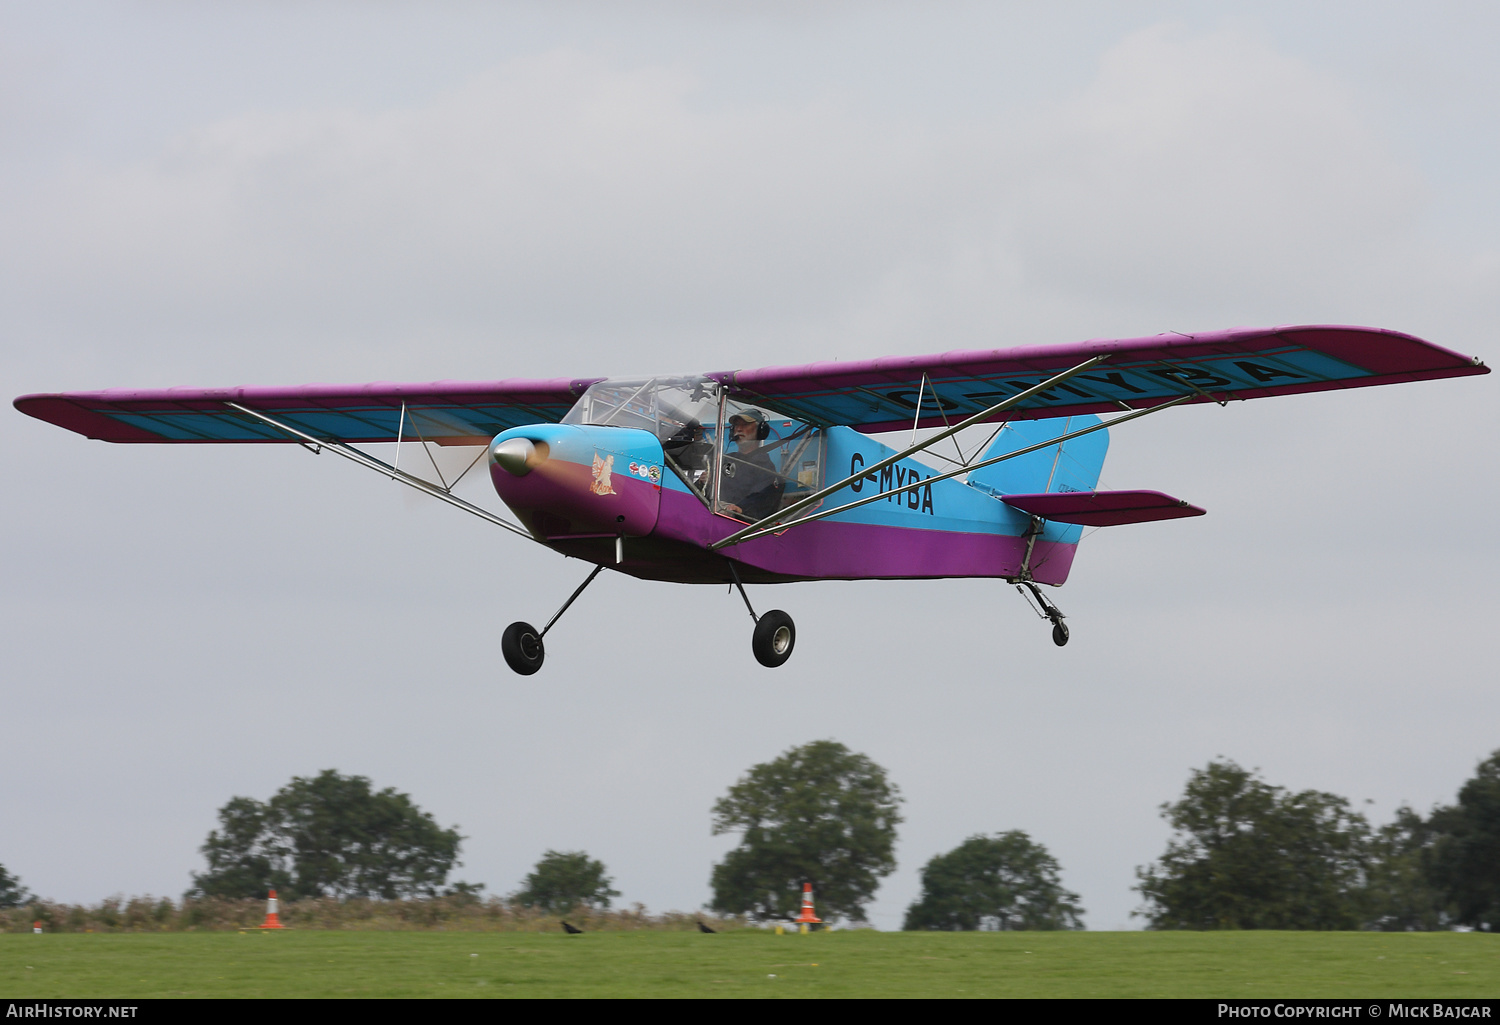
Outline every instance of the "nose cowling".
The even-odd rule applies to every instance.
[[[586,535],[643,536],[655,528],[660,502],[660,482],[664,468],[661,444],[652,432],[637,429],[565,424],[546,424],[510,429],[496,436],[489,445],[490,476],[497,493],[538,538]]]

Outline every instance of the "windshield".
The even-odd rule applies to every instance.
[[[683,442],[700,433],[716,425],[719,405],[719,384],[711,379],[699,377],[666,378],[662,377],[640,380],[609,380],[592,385],[560,422],[567,424],[591,424],[638,428],[652,431],[665,444]]]
[[[763,518],[821,486],[823,431],[764,407],[728,398],[719,383],[707,377],[658,377],[646,379],[603,381],[590,387],[563,419],[563,423],[629,427],[652,431],[661,442],[667,465],[708,506],[719,514],[750,522]]]

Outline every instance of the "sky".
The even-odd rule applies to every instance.
[[[1349,323],[1403,330],[1494,364],[1500,298],[1500,9],[1474,3],[988,2],[96,3],[0,2],[0,378],[8,394],[115,387],[641,375],[1294,323]],[[187,890],[218,807],[330,767],[396,788],[466,837],[458,877],[510,893],[545,849],[585,850],[606,863],[625,902],[688,911],[710,900],[709,871],[736,838],[710,835],[710,806],[752,765],[812,739],[834,738],[885,767],[905,798],[896,869],[869,910],[876,928],[898,929],[927,860],[975,834],[1022,829],[1056,856],[1093,929],[1140,928],[1134,870],[1160,856],[1170,834],[1159,809],[1216,756],[1258,769],[1270,784],[1346,795],[1375,822],[1448,800],[1500,742],[1489,630],[1496,617],[1497,384],[1485,377],[1175,410],[1115,430],[1102,486],[1161,489],[1209,509],[1206,517],[1091,532],[1057,601],[1073,632],[1066,649],[1001,581],[833,582],[750,588],[758,608],[785,608],[799,626],[795,656],[777,671],[753,662],[744,607],[725,591],[602,576],[551,634],[541,674],[512,676],[498,652],[505,624],[550,616],[586,569],[357,468],[286,446],[119,446],[90,441],[11,411],[2,416],[0,862],[40,895],[73,902]],[[499,507],[482,479],[467,497]]]

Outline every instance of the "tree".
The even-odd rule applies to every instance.
[[[974,835],[950,852],[933,857],[922,870],[922,895],[908,908],[904,930],[978,930],[992,923],[1000,930],[1082,929],[1077,895],[1061,888],[1058,861],[1020,830],[991,836]]]
[[[27,904],[33,897],[21,883],[20,878],[10,874],[3,865],[0,865],[0,908],[18,907]]]
[[[524,906],[540,908],[554,914],[561,914],[578,907],[608,908],[612,898],[620,896],[619,892],[610,888],[611,881],[602,862],[590,858],[585,851],[561,852],[548,849],[525,880],[525,886],[514,898]]]
[[[1231,761],[1219,761],[1192,773],[1182,801],[1162,806],[1163,815],[1177,831],[1159,862],[1137,872],[1139,890],[1148,902],[1142,912],[1156,929],[1353,929],[1361,924],[1370,833],[1365,817],[1349,810],[1347,799],[1312,790],[1295,793],[1268,784]]]
[[[894,847],[901,797],[880,766],[836,742],[826,739],[791,749],[773,761],[756,765],[713,806],[713,834],[742,831],[741,841],[712,872],[713,910],[730,914],[746,914],[758,920],[794,918],[800,909],[803,883],[812,883],[821,918],[860,920],[880,881],[895,869]]]
[[[461,839],[456,829],[440,830],[432,816],[416,807],[408,796],[389,788],[374,793],[369,778],[327,770],[312,778],[295,777],[266,803],[237,796],[219,810],[220,829],[211,832],[201,850],[208,862],[208,872],[193,875],[195,886],[190,895],[245,897],[262,896],[271,888],[292,899],[318,896],[396,898],[435,895],[456,863]]]
[[[1475,775],[1460,788],[1456,806],[1435,808],[1428,825],[1435,835],[1432,852],[1430,877],[1451,906],[1456,923],[1490,931],[1500,930],[1500,749],[1477,767]]]
[[[275,889],[290,897],[293,884],[284,836],[268,805],[247,797],[234,797],[219,810],[220,830],[211,831],[200,851],[208,862],[208,872],[193,875],[194,887],[188,895],[243,897],[261,896],[266,890]]]
[[[1430,824],[1408,806],[1398,808],[1393,822],[1380,828],[1373,837],[1367,874],[1365,928],[1383,931],[1429,931],[1447,927],[1451,918],[1445,907],[1447,900],[1441,888],[1433,879],[1434,845],[1439,836]]]

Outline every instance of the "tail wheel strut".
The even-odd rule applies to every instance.
[[[1070,635],[1069,629],[1063,621],[1065,616],[1058,607],[1045,596],[1033,581],[1026,580],[1016,585],[1024,599],[1028,589],[1034,598],[1038,607],[1039,615],[1052,623],[1052,639],[1055,645],[1061,647],[1067,645]]]

